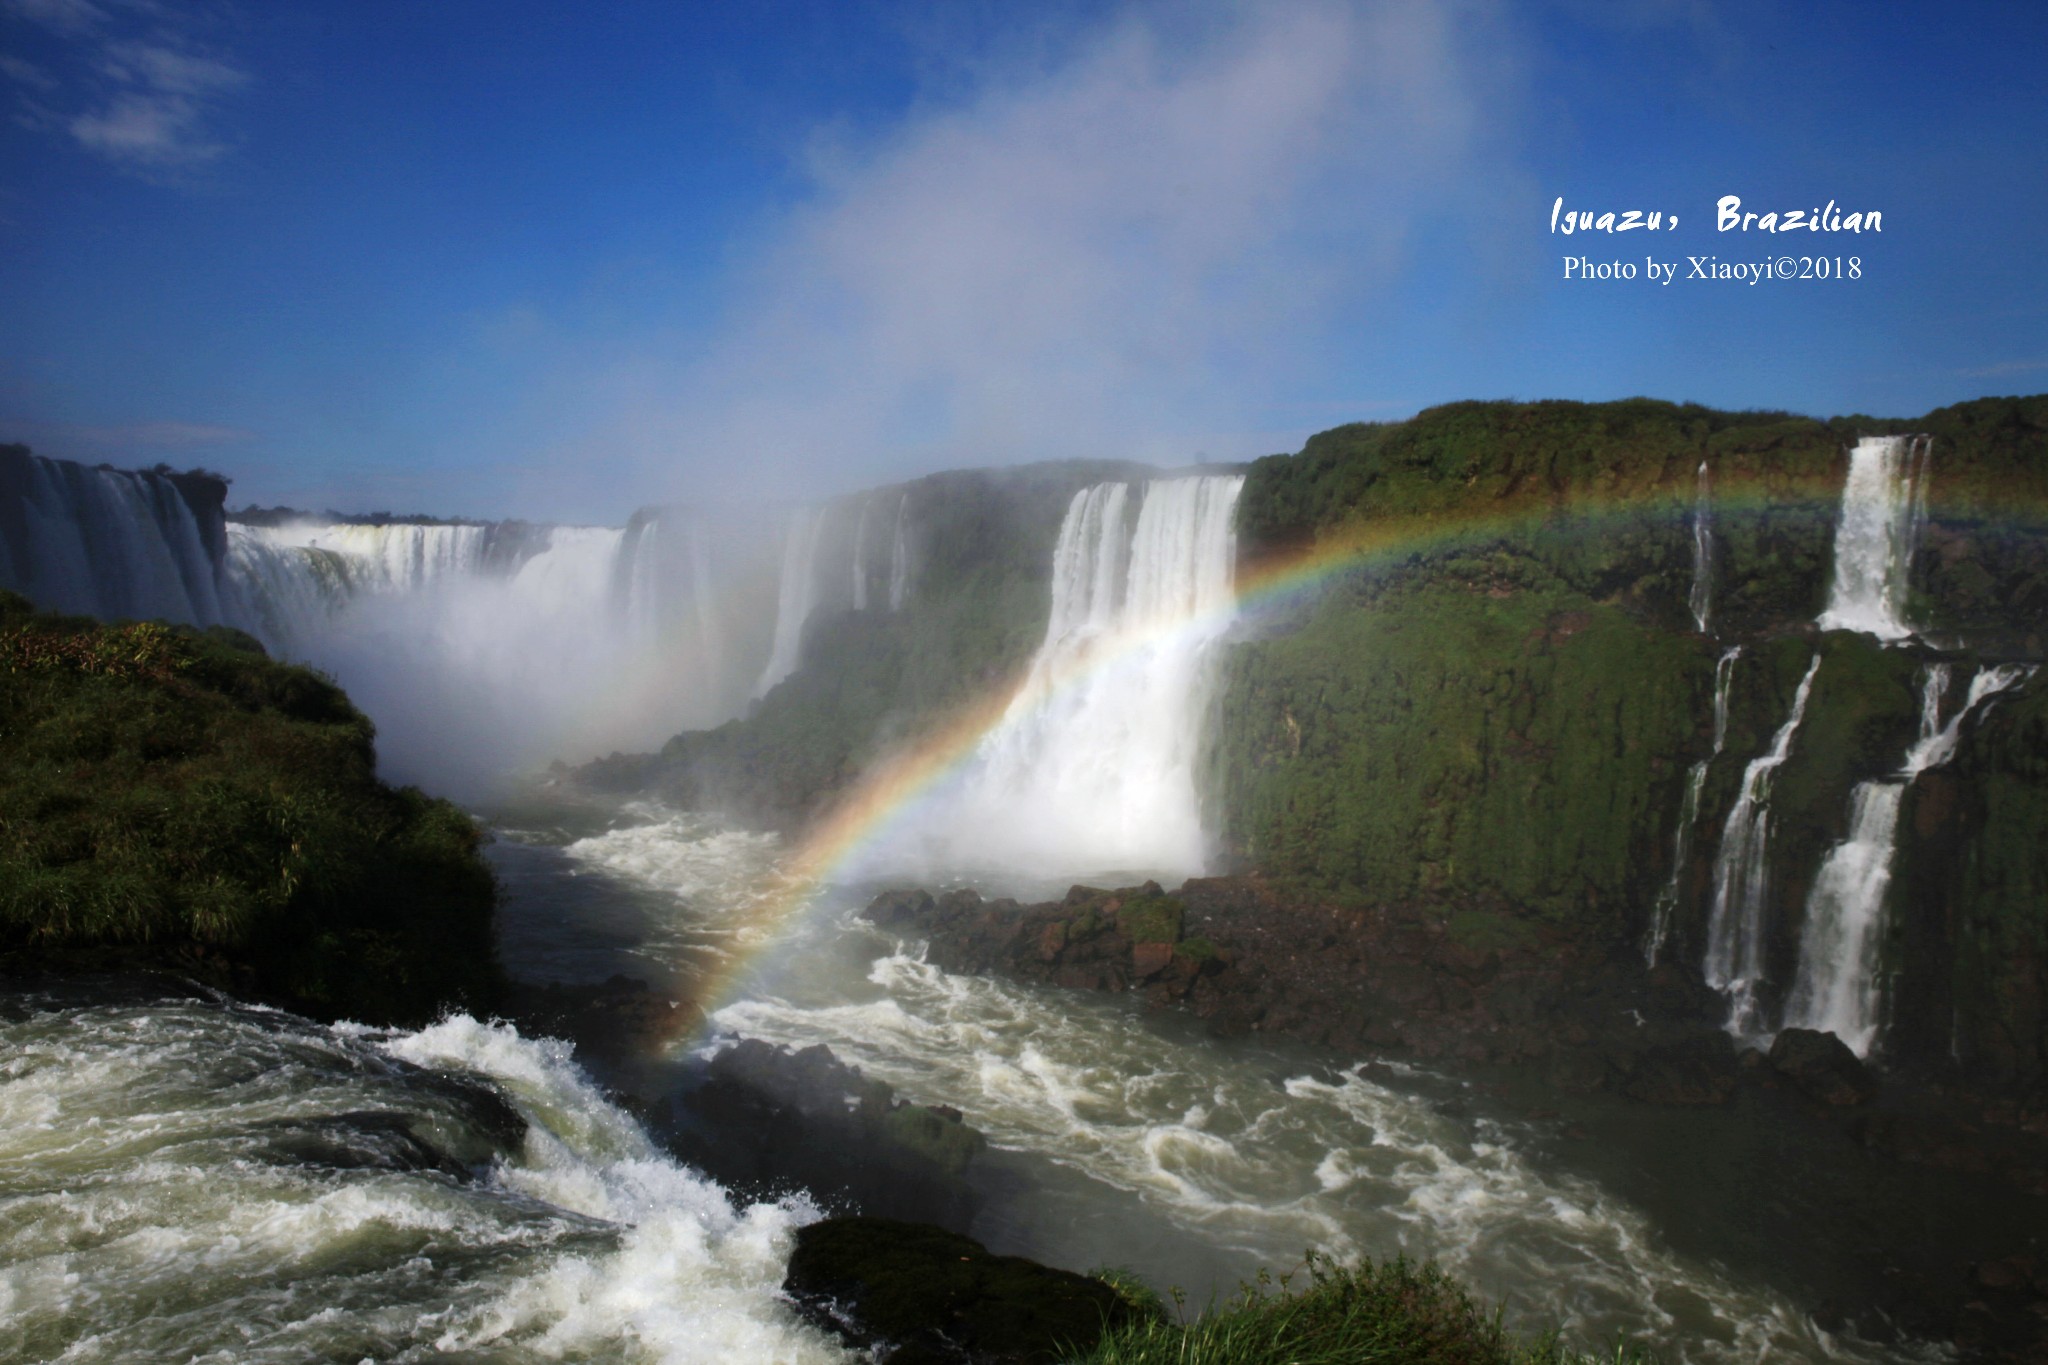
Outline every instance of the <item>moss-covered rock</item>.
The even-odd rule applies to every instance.
[[[0,963],[13,970],[165,967],[322,1016],[420,1023],[450,1005],[488,1009],[501,988],[491,933],[496,886],[479,853],[481,831],[455,806],[375,779],[372,726],[330,682],[307,670],[275,663],[237,631],[198,632],[151,623],[106,625],[36,614],[22,598],[0,593]]]

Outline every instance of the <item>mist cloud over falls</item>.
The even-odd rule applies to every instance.
[[[1453,7],[1305,5],[1259,12],[1220,11],[1171,31],[1147,8],[1108,21],[1057,59],[999,63],[975,71],[970,96],[916,111],[884,134],[820,141],[807,160],[814,192],[759,252],[707,360],[678,372],[637,372],[621,445],[639,450],[672,495],[708,480],[790,494],[824,476],[844,488],[920,467],[1086,455],[1185,460],[1261,453],[1300,434],[1270,431],[1270,380],[1325,370],[1323,329],[1341,314],[1349,325],[1402,254],[1414,222],[1442,209],[1477,155],[1486,58],[1463,47]]]

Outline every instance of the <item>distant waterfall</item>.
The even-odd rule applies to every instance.
[[[1674,840],[1673,864],[1670,876],[1653,906],[1651,925],[1645,940],[1646,964],[1654,969],[1668,935],[1681,893],[1684,872],[1691,855],[1692,838],[1705,781],[1713,759],[1719,757],[1725,747],[1732,668],[1742,649],[1738,645],[1722,653],[1715,666],[1714,733],[1711,755],[1690,765]]]
[[[1835,541],[1833,574],[1827,605],[1818,622],[1821,628],[1859,631],[1886,640],[1904,639],[1914,633],[1906,621],[1912,560],[1926,520],[1931,458],[1930,437],[1863,437],[1852,451]]]
[[[906,492],[899,499],[894,520],[889,581],[889,608],[891,612],[901,612],[907,593],[909,577],[909,561],[906,531],[906,516],[909,498]]]
[[[0,467],[0,586],[21,592],[45,610],[110,618],[156,618],[201,625],[248,623],[222,579],[217,510],[208,529],[173,478],[159,473],[120,471],[11,452]]]
[[[1688,600],[1689,608],[1701,633],[1709,632],[1714,558],[1711,521],[1710,480],[1708,463],[1703,460],[1698,467],[1696,496],[1692,524],[1694,548],[1693,578]]]
[[[1139,492],[1122,483],[1098,485],[1074,495],[1054,551],[1051,607],[1046,634],[1016,699],[975,756],[963,794],[927,847],[942,859],[958,847],[1007,866],[1062,872],[1151,871],[1192,875],[1203,868],[1207,851],[1196,791],[1196,767],[1214,648],[1233,618],[1234,517],[1242,476],[1204,476],[1152,482]]]
[[[801,660],[803,631],[816,603],[816,558],[824,516],[820,509],[800,509],[793,515],[785,537],[774,634],[769,660],[753,692],[757,698],[765,695],[797,668]]]
[[[1786,1025],[1832,1032],[1860,1056],[1869,1055],[1882,1025],[1882,928],[1901,805],[1906,789],[1919,774],[1947,763],[1957,748],[1965,720],[1985,701],[2023,681],[2033,670],[2011,665],[1982,669],[1972,678],[1964,703],[1944,726],[1940,721],[1940,705],[1950,683],[1950,667],[1936,663],[1924,672],[1919,733],[1895,778],[1861,783],[1853,791],[1849,836],[1829,850],[1807,901],[1796,984],[1786,1011]]]
[[[1764,1032],[1755,992],[1764,980],[1764,915],[1768,890],[1769,798],[1774,775],[1786,760],[1803,717],[1821,658],[1815,653],[1796,690],[1791,714],[1774,735],[1768,751],[1746,766],[1737,801],[1727,817],[1717,858],[1704,973],[1708,984],[1731,998],[1730,1032],[1742,1037]]]
[[[862,501],[853,548],[852,573],[852,606],[854,611],[865,611],[867,606],[866,544],[872,497]]]

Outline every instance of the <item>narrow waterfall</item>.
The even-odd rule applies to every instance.
[[[1684,871],[1690,858],[1694,825],[1697,820],[1701,796],[1711,763],[1724,751],[1733,665],[1741,652],[1741,646],[1733,646],[1721,655],[1715,667],[1714,734],[1710,755],[1690,765],[1675,835],[1672,872],[1653,906],[1651,925],[1645,940],[1646,964],[1654,969],[1668,935],[1681,894]]]
[[[1694,548],[1693,579],[1687,603],[1701,633],[1709,632],[1714,558],[1711,519],[1709,464],[1703,460],[1698,467],[1696,496],[1692,524]]]
[[[1950,683],[1950,667],[1937,663],[1924,671],[1919,734],[1894,778],[1860,783],[1853,791],[1849,835],[1829,851],[1807,901],[1796,984],[1786,1009],[1786,1025],[1832,1032],[1860,1056],[1870,1054],[1883,1024],[1884,991],[1881,970],[1884,912],[1896,842],[1897,823],[1905,790],[1919,774],[1947,763],[1958,747],[1964,722],[1981,704],[2023,681],[2032,670],[2012,665],[1982,669],[1973,676],[1964,703],[1944,726],[1940,721],[1940,705]]]
[[[78,463],[10,452],[0,471],[0,586],[20,592],[46,610],[114,618],[156,618],[201,625],[247,623],[230,594],[224,591],[221,525],[217,509],[209,509],[208,525],[172,476],[89,467]]]
[[[1234,517],[1242,476],[1202,476],[1145,484],[1132,520],[1133,489],[1122,483],[1098,485],[1074,495],[1054,550],[1051,607],[1046,634],[1023,686],[972,762],[960,800],[923,832],[926,856],[943,861],[970,847],[975,858],[1036,871],[1199,873],[1208,854],[1196,790],[1196,769],[1214,647],[1233,619]]]
[[[906,523],[908,496],[907,491],[898,501],[894,522],[889,580],[889,608],[891,612],[901,612],[907,593],[909,578],[909,562]]]
[[[1906,621],[1912,560],[1926,519],[1931,460],[1930,437],[1863,437],[1852,451],[1835,541],[1833,574],[1827,605],[1818,622],[1822,629],[1845,629],[1871,634],[1883,640],[1903,639],[1914,633]]]
[[[866,543],[872,498],[864,499],[861,506],[853,548],[852,567],[852,606],[854,611],[864,611],[867,607]]]
[[[1768,889],[1769,798],[1774,775],[1786,760],[1803,717],[1821,659],[1815,653],[1797,688],[1790,715],[1774,735],[1768,751],[1746,765],[1737,801],[1727,817],[1717,857],[1704,972],[1707,983],[1731,999],[1728,1031],[1742,1037],[1763,1033],[1757,989],[1764,982],[1764,918]]]
[[[801,660],[803,629],[816,603],[816,557],[824,516],[820,509],[799,509],[792,517],[785,538],[773,641],[769,659],[753,692],[756,698],[763,696],[795,670]]]

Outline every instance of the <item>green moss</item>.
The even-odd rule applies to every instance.
[[[19,597],[0,593],[0,954],[13,966],[170,966],[322,1014],[395,1022],[425,1020],[452,1002],[487,1008],[499,985],[490,929],[495,890],[474,824],[455,807],[375,780],[371,725],[331,683],[305,670],[274,663],[230,633],[202,633],[145,623],[108,625],[36,615]]]
[[[1501,913],[1468,909],[1452,912],[1446,924],[1446,930],[1453,941],[1463,947],[1482,951],[1491,950],[1507,952],[1527,949],[1534,946],[1538,939],[1526,923]]]
[[[1177,943],[1181,937],[1185,912],[1184,904],[1175,896],[1136,896],[1123,902],[1116,912],[1119,931],[1133,943]]]
[[[1220,949],[1208,938],[1200,936],[1184,938],[1175,944],[1175,954],[1196,963],[1203,963],[1219,959],[1221,955]]]
[[[1625,612],[1546,582],[1540,563],[1510,555],[1498,563],[1442,566],[1483,580],[1360,581],[1334,586],[1301,629],[1234,650],[1225,671],[1211,790],[1232,850],[1269,873],[1367,904],[1478,896],[1558,917],[1598,916],[1617,925],[1661,872],[1639,855],[1663,837],[1687,760],[1701,749],[1712,673],[1712,648],[1698,636],[1647,627]]]

